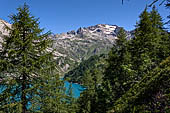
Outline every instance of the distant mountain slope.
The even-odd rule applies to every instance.
[[[99,25],[92,26],[85,28],[80,28],[76,31],[71,31],[66,33],[58,34],[54,37],[53,37],[55,41],[54,43],[54,47],[58,53],[57,53],[56,57],[58,65],[60,65],[60,72],[67,72],[75,67],[75,65],[80,63],[81,61],[86,60],[92,56],[95,55],[105,54],[108,53],[114,42],[117,37],[117,34],[121,27],[115,25],[97,24]],[[132,37],[131,36],[130,32],[127,32],[128,38]]]
[[[92,56],[95,55],[105,54],[108,53],[114,42],[117,37],[117,34],[121,27],[116,26],[116,25],[99,24],[97,25],[88,27],[80,28],[76,31],[72,31],[65,33],[58,34],[50,36],[49,38],[51,38],[54,40],[53,47],[48,49],[51,50],[55,49],[54,53],[56,61],[58,71],[63,75],[70,70],[77,66],[81,61],[86,60]],[[12,25],[1,19],[0,20],[0,41],[2,41],[2,36],[4,35],[8,35],[8,31],[4,30],[4,24],[10,27]],[[128,38],[131,38],[131,33],[129,32],[127,32]]]
[[[100,71],[99,72],[102,76],[104,71],[104,70],[106,66],[106,61],[107,55],[102,54],[102,55],[99,56],[97,55],[92,56],[88,59],[83,61],[76,67],[72,70],[67,73],[66,73],[64,78],[69,80],[70,81],[76,83],[80,83],[80,85],[83,81],[82,80],[84,79],[82,79],[88,71],[92,72],[96,69]]]

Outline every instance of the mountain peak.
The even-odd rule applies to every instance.
[[[97,24],[97,25],[86,27],[81,27],[76,31],[73,30],[66,33],[57,34],[56,37],[60,39],[70,38],[74,38],[76,36],[81,38],[84,37],[91,37],[96,38],[94,37],[99,38],[104,37],[110,40],[111,41],[115,40],[117,38],[117,34],[121,27],[116,26],[118,25],[101,24]]]

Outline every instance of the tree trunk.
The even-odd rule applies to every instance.
[[[26,85],[26,76],[27,75],[23,74],[22,85],[22,89],[21,93],[22,91],[21,99],[22,103],[21,101],[22,107],[22,113],[26,113],[27,108],[26,107],[27,102],[26,95],[26,91],[25,93],[27,83]]]

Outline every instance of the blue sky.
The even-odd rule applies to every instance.
[[[110,24],[117,25],[123,27],[127,30],[131,30],[135,28],[134,27],[138,19],[139,14],[143,11],[146,5],[146,4],[150,4],[153,0],[124,0],[124,5],[121,4],[121,0],[0,0],[1,5],[0,10],[0,18],[5,20],[9,22],[9,20],[8,16],[13,13],[15,14],[16,13],[16,9],[17,7],[23,5],[25,1],[30,7],[31,14],[40,19],[40,26],[46,29],[46,30],[50,30],[54,33],[59,33],[66,32],[72,30],[76,30],[80,27],[85,27],[98,24]],[[166,17],[169,13],[167,9],[163,6],[159,6],[158,2],[157,4],[159,13],[160,13],[164,20],[166,20]]]

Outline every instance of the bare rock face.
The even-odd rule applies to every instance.
[[[12,25],[7,22],[1,19],[0,20],[0,42],[4,41],[3,40],[3,36],[10,34],[9,33],[5,27],[5,26],[12,27],[10,26]],[[0,44],[0,49],[2,47]]]
[[[64,33],[53,35],[48,38],[50,38],[54,40],[53,46],[52,48],[48,48],[47,51],[51,51],[54,49],[55,49],[54,53],[53,53],[55,57],[53,58],[57,61],[56,62],[58,69],[59,72],[64,75],[64,73],[65,73],[72,69],[77,65],[83,60],[85,60],[94,55],[98,55],[108,53],[114,42],[117,37],[117,33],[118,33],[121,27],[119,27],[115,25],[102,24],[98,24],[98,25],[87,27],[81,27],[76,31],[70,31],[66,33]],[[11,24],[10,24],[5,21],[1,19],[0,20],[0,41],[2,41],[2,38],[4,35],[8,35],[9,32],[5,29],[4,30],[5,26],[7,26],[11,27]],[[128,38],[131,37],[131,33],[127,32],[128,36]]]

